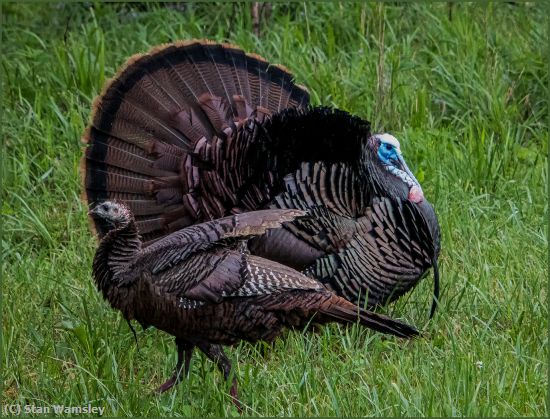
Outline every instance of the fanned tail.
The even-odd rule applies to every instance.
[[[292,75],[282,67],[270,64],[261,57],[245,53],[235,46],[195,40],[158,46],[146,53],[132,56],[94,101],[90,126],[84,131],[83,140],[87,146],[81,165],[85,200],[90,204],[110,199],[125,202],[135,214],[138,227],[146,242],[188,225],[208,219],[229,214],[232,206],[231,198],[202,197],[198,199],[200,164],[216,164],[216,156],[236,134],[240,126],[251,117],[259,119],[290,107],[306,107],[309,100],[307,91],[293,82]],[[230,196],[239,186],[233,182],[225,182],[212,174],[211,184],[224,196]],[[94,220],[92,224],[101,237],[105,231],[105,226]]]

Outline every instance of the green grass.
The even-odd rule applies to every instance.
[[[108,415],[224,416],[234,414],[221,375],[206,358],[195,353],[189,380],[161,398],[151,393],[171,372],[176,360],[172,339],[156,330],[138,331],[139,350],[125,321],[105,303],[91,282],[91,263],[96,244],[90,234],[80,192],[78,164],[82,151],[80,140],[94,95],[129,55],[175,39],[204,38],[229,41],[286,66],[310,89],[313,102],[336,106],[372,120],[377,130],[389,130],[400,139],[407,159],[437,210],[442,228],[442,303],[434,320],[427,322],[432,279],[386,310],[427,330],[424,338],[408,343],[354,327],[347,329],[333,325],[305,335],[294,332],[277,341],[265,356],[249,343],[230,350],[247,415],[508,416],[546,416],[548,344],[547,276],[548,98],[546,9],[540,2],[525,4],[448,5],[335,3],[276,5],[260,40],[252,34],[249,5],[190,4],[185,12],[149,5],[142,10],[123,5],[4,4],[2,28],[3,172],[3,278],[2,403],[92,405],[105,407]]]

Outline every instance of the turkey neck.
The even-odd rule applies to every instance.
[[[113,304],[112,297],[112,288],[118,285],[117,274],[121,273],[140,251],[142,243],[138,233],[134,219],[132,218],[126,223],[113,229],[107,233],[101,241],[94,258],[93,267],[94,280],[98,290],[102,292],[103,296]]]
[[[391,199],[404,201],[408,200],[409,187],[404,182],[393,175],[383,168],[375,154],[367,143],[365,143],[362,150],[360,175],[365,181],[364,183],[372,186],[369,205],[372,205],[373,197],[385,197]],[[440,240],[440,234],[438,221],[433,206],[425,199],[418,203],[413,204],[419,211],[423,218],[426,227],[434,240],[434,256],[436,259],[439,254]]]

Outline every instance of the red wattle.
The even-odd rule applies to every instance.
[[[424,197],[422,189],[417,186],[413,186],[410,190],[408,195],[408,199],[411,201],[415,203],[419,203],[424,200]]]

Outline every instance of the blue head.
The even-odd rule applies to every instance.
[[[380,142],[378,149],[378,156],[382,163],[389,166],[393,165],[394,166],[398,164],[402,158],[399,141],[396,138],[389,134],[378,134],[374,136],[377,137]]]
[[[379,161],[385,170],[395,176],[397,181],[402,181],[408,186],[409,190],[408,199],[417,203],[421,202],[424,198],[420,184],[409,169],[402,155],[399,142],[394,136],[386,133],[382,134],[376,134],[371,137],[374,150],[376,150],[377,156]]]

